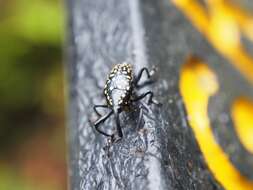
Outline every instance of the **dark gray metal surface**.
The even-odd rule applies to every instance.
[[[73,1],[69,0],[70,14],[70,43],[69,47],[70,59],[68,66],[70,82],[69,88],[70,92],[69,112],[70,118],[69,128],[70,158],[70,189],[77,190],[91,190],[95,189],[106,190],[127,190],[148,189],[152,190],[211,189],[222,189],[214,179],[205,164],[191,130],[188,125],[184,108],[178,85],[179,71],[181,65],[190,52],[208,58],[210,52],[215,57],[213,51],[201,36],[169,1],[163,0],[159,1],[149,0],[79,0]],[[145,66],[150,68],[154,65],[158,68],[157,81],[150,87],[154,92],[156,98],[164,105],[160,107],[146,105],[145,101],[137,105],[134,111],[121,115],[121,122],[123,126],[124,139],[109,146],[107,139],[95,131],[92,126],[92,122],[96,119],[93,113],[92,105],[106,103],[103,94],[103,87],[108,73],[113,65],[126,61],[134,65],[135,73]],[[138,130],[136,126],[140,106],[145,106],[142,126]],[[113,129],[115,123],[113,118],[104,123],[103,128]]]

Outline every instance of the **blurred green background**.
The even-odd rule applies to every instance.
[[[63,3],[58,0],[9,0],[7,1],[0,1],[0,97],[0,190],[66,190],[66,155],[64,111],[63,75],[62,52],[62,43],[64,27]]]

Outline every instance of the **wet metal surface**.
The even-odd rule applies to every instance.
[[[70,92],[69,112],[70,118],[69,127],[70,159],[70,185],[72,190],[125,190],[148,189],[152,190],[211,189],[222,189],[214,179],[204,162],[192,132],[188,125],[185,109],[178,88],[178,76],[180,65],[191,50],[204,55],[210,48],[203,39],[169,1],[137,0],[79,0],[73,1],[69,0],[70,14],[70,43],[69,47],[70,59],[68,66],[70,82],[69,88]],[[159,107],[154,105],[148,106],[144,100],[137,104],[133,105],[133,109],[129,112],[120,115],[120,119],[123,129],[124,136],[122,140],[116,143],[110,144],[107,138],[93,130],[92,123],[97,119],[91,107],[95,104],[106,104],[103,94],[103,89],[107,75],[113,65],[122,62],[132,63],[136,74],[144,66],[151,68],[154,64],[158,69],[156,76],[157,82],[149,86],[154,92],[155,96],[163,105]],[[115,129],[116,125],[113,117],[103,124],[102,128],[112,133]],[[136,127],[140,110],[143,110],[143,120],[140,128]]]

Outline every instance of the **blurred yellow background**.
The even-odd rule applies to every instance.
[[[0,190],[62,190],[66,189],[66,162],[64,112],[63,71],[62,57],[63,21],[63,6],[59,0],[10,0],[6,1],[0,1],[0,97],[0,186]]]
[[[192,24],[208,41],[216,50],[220,55],[227,59],[230,64],[248,81],[252,84],[253,80],[253,57],[252,52],[248,46],[252,45],[253,39],[253,16],[248,5],[252,6],[252,2],[248,1],[218,0],[206,0],[202,2],[195,0],[171,0],[174,4],[187,18]],[[209,67],[206,61],[190,57],[181,70],[180,89],[186,108],[190,125],[193,130],[207,164],[217,181],[227,190],[249,190],[253,189],[253,182],[242,174],[231,162],[229,157],[220,146],[212,130],[211,121],[208,115],[208,108],[210,104],[209,100],[211,96],[215,96],[218,93],[220,85],[217,73]],[[253,149],[253,127],[252,122],[253,114],[252,97],[246,94],[250,92],[244,92],[239,96],[235,98],[230,106],[231,112],[231,117],[234,122],[234,126],[241,144],[251,153]],[[215,127],[225,127],[219,125]]]

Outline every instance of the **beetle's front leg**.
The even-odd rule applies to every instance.
[[[93,109],[96,114],[101,117],[102,115],[98,112],[97,108],[108,108],[109,109],[108,105],[94,105]]]
[[[112,142],[115,142],[119,140],[123,137],[123,134],[120,124],[119,112],[120,113],[118,109],[114,114],[115,114],[116,124],[117,129],[117,133],[113,134],[112,137]]]
[[[113,111],[112,109],[111,111],[106,114],[97,120],[94,124],[96,130],[100,133],[106,136],[110,136],[109,137],[113,135],[110,135],[99,129],[100,124],[102,123],[112,115]]]
[[[139,131],[141,124],[141,122],[143,118],[143,111],[141,107],[140,110],[137,124],[137,128]]]

